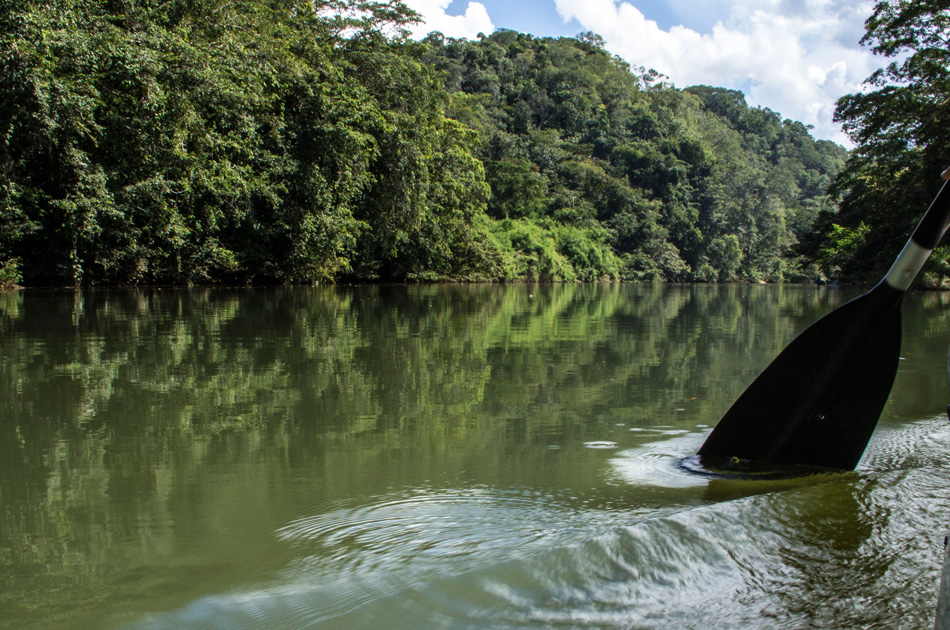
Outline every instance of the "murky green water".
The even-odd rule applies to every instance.
[[[799,330],[855,292],[815,286],[482,286],[60,292],[27,291],[0,295],[0,628],[149,628],[931,628],[944,535],[950,522],[950,426],[946,419],[950,295],[912,294],[905,305],[904,357],[891,400],[858,471],[778,482],[713,480],[684,473],[675,463],[693,453],[741,390]]]

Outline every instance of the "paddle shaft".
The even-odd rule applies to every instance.
[[[906,291],[950,226],[950,181],[946,181],[933,201],[905,246],[883,279],[888,285],[900,291]]]

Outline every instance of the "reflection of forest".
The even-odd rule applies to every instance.
[[[92,605],[106,596],[102,574],[123,563],[147,565],[173,545],[172,525],[185,510],[237,512],[257,500],[273,509],[244,516],[250,532],[270,531],[295,514],[280,513],[289,471],[320,471],[311,489],[327,500],[346,498],[351,492],[466,473],[484,484],[504,475],[494,469],[500,450],[599,438],[612,426],[676,425],[689,430],[714,423],[739,392],[796,332],[851,294],[833,289],[793,286],[538,285],[465,285],[455,286],[281,288],[245,290],[203,289],[84,292],[21,292],[0,296],[0,610],[48,605],[64,593]],[[906,327],[909,368],[942,361],[946,351],[946,295],[916,296]],[[210,496],[200,482],[208,467],[234,466],[233,496]],[[917,387],[932,398],[943,392],[944,373],[929,378],[899,379],[900,387]],[[918,412],[922,396],[905,396],[895,406],[898,414]],[[517,483],[534,485],[527,462]],[[596,471],[578,468],[570,474],[596,476]]]
[[[350,434],[396,428],[454,434],[485,414],[486,406],[509,416],[532,416],[543,404],[556,403],[536,414],[538,423],[560,422],[569,417],[591,418],[593,405],[609,404],[618,418],[649,417],[684,397],[708,402],[732,372],[741,378],[752,373],[808,321],[840,300],[840,294],[796,287],[600,285],[565,285],[375,287],[251,290],[206,289],[75,293],[21,293],[2,296],[3,387],[11,388],[3,398],[3,426],[29,448],[68,435],[166,433],[204,434],[290,422],[298,430]]]

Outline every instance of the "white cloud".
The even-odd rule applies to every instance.
[[[460,15],[450,15],[446,12],[452,0],[406,0],[406,5],[420,14],[424,21],[411,28],[413,36],[420,37],[431,31],[441,31],[446,37],[474,39],[480,33],[489,34],[495,29],[485,7],[481,2],[469,2],[464,13]]]
[[[878,67],[878,60],[859,45],[864,19],[872,12],[871,0],[689,0],[670,0],[670,7],[686,18],[686,11],[694,11],[703,18],[689,23],[708,26],[703,33],[681,25],[664,30],[628,1],[604,0],[554,0],[558,11],[564,19],[575,18],[586,28],[603,36],[609,50],[636,66],[650,67],[668,76],[677,87],[706,84],[743,90],[752,105],[768,107],[784,116],[814,126],[813,135],[847,144],[848,140],[832,120],[836,98],[860,90],[861,83]],[[722,16],[713,23],[711,15]]]

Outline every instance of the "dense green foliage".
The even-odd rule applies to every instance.
[[[650,73],[637,73],[602,50],[597,36],[551,40],[502,31],[480,41],[408,40],[404,28],[416,15],[399,2],[262,0],[57,0],[47,3],[0,0],[0,268],[8,281],[47,285],[441,279],[553,279],[782,280],[794,272],[786,254],[828,202],[824,190],[843,162],[845,151],[832,143],[814,141],[804,126],[747,106],[739,92],[703,87],[675,90]]]
[[[670,87],[654,72],[633,72],[625,62],[605,52],[597,35],[587,34],[575,39],[540,39],[510,31],[500,31],[478,42],[446,40],[435,34],[425,40],[433,47],[427,58],[446,74],[447,87],[453,92],[452,115],[478,130],[482,141],[479,152],[492,193],[487,213],[501,225],[499,241],[517,252],[528,267],[555,277],[599,277],[706,281],[787,279],[795,268],[785,255],[828,202],[824,190],[847,156],[845,150],[831,142],[813,140],[804,124],[784,120],[768,109],[750,108],[738,91],[700,86],[681,91]]]
[[[463,274],[471,267],[490,268],[490,262],[466,257],[480,239],[474,219],[488,196],[478,163],[467,149],[472,133],[442,115],[437,77],[417,59],[421,47],[383,34],[413,17],[401,4],[391,2],[137,1],[100,2],[88,0],[30,4],[4,0],[0,21],[3,37],[0,53],[0,174],[0,260],[17,256],[29,284],[327,280],[354,269],[362,275]]]
[[[950,95],[950,3],[946,0],[921,0],[913,2],[886,0],[877,3],[873,14],[867,21],[863,43],[878,54],[895,59],[888,66],[874,73],[867,81],[873,89],[839,99],[836,116],[857,145],[832,189],[840,203],[823,211],[810,238],[802,242],[801,253],[818,264],[827,275],[861,279],[881,276],[888,268],[941,185],[939,175],[950,163],[950,110],[946,105]],[[928,284],[945,283],[950,271],[945,250],[934,255],[928,265]]]

